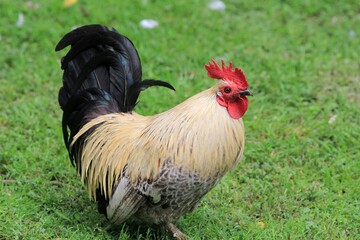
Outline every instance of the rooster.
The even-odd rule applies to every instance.
[[[159,86],[174,90],[173,86],[163,81],[150,79],[142,80],[142,69],[137,51],[130,40],[113,29],[100,25],[88,25],[76,29],[66,34],[56,46],[56,52],[70,45],[72,49],[60,60],[63,71],[63,84],[59,92],[58,101],[63,111],[62,126],[64,140],[72,163],[76,168],[91,198],[98,203],[98,209],[111,223],[118,225],[128,222],[162,225],[177,239],[185,239],[186,235],[173,224],[179,217],[193,210],[206,193],[212,189],[224,174],[232,168],[240,160],[244,150],[244,127],[242,118],[248,107],[247,95],[251,95],[246,78],[242,70],[238,68],[233,69],[232,61],[227,67],[223,60],[221,67],[214,59],[205,66],[209,77],[219,80],[216,85],[190,98],[168,111],[152,116],[142,116],[133,111],[141,91],[153,86]]]

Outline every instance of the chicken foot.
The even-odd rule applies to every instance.
[[[166,223],[165,225],[166,229],[170,232],[173,237],[178,240],[185,240],[189,238],[177,228],[174,224],[170,223]]]

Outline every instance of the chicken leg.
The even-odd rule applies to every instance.
[[[180,240],[185,240],[189,238],[177,228],[174,224],[170,223],[166,223],[165,225],[166,229],[170,232],[175,239]]]

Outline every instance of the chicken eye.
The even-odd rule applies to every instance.
[[[231,88],[229,87],[225,87],[224,90],[225,93],[230,93],[231,92]]]

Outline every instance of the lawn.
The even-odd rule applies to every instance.
[[[64,7],[63,1],[39,1],[1,0],[0,5],[0,169],[0,239],[168,239],[161,230],[124,225],[121,229],[110,226],[105,218],[97,213],[97,205],[90,200],[69,160],[63,142],[61,130],[61,111],[56,100],[62,76],[59,62],[65,51],[55,54],[54,49],[58,40],[74,27],[92,23],[100,23],[113,27],[133,40],[142,60],[144,77],[166,80],[176,87],[176,92],[155,88],[142,94],[136,112],[148,115],[167,110],[187,98],[213,85],[215,81],[207,78],[204,66],[211,58],[231,60],[245,71],[254,96],[249,99],[249,109],[243,118],[246,128],[246,148],[243,161],[222,180],[205,198],[192,214],[182,217],[176,225],[193,239],[360,239],[360,6],[357,1],[249,1],[223,0],[227,7],[220,12],[208,8],[209,0],[184,1],[126,0],[80,0],[72,6]],[[156,19],[160,25],[152,29],[142,28],[138,23],[143,19]]]

